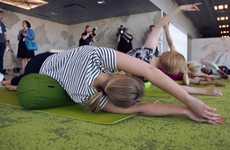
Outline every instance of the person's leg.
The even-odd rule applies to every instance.
[[[223,94],[221,90],[213,87],[205,88],[190,87],[188,86],[182,86],[184,90],[185,90],[189,93],[195,95],[200,95],[215,96],[223,96]]]
[[[162,27],[152,27],[151,31],[148,33],[145,41],[144,46],[145,48],[156,49],[156,48],[158,45],[161,34],[163,30],[162,31]]]
[[[3,84],[8,85],[10,85],[17,86],[22,78],[27,75],[33,73],[39,73],[39,71],[43,63],[46,59],[46,58],[50,56],[55,53],[45,52],[47,53],[43,53],[38,55],[34,57],[28,62],[26,66],[23,74],[19,76],[17,76],[10,80],[4,81]]]
[[[5,43],[0,43],[0,73],[3,73],[3,60],[5,49]]]
[[[169,23],[171,18],[169,16],[165,16],[161,18],[157,24],[153,27],[151,29],[146,38],[144,45],[145,48],[156,49],[157,45],[158,47],[159,39],[163,30],[163,27]]]

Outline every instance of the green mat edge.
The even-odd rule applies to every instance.
[[[92,120],[85,119],[80,117],[81,118],[66,115],[62,115],[54,112],[49,112],[45,110],[29,110],[27,111],[36,112],[40,112],[44,113],[58,116],[63,117],[67,117],[73,119],[75,119],[81,121],[92,123],[104,125],[112,125],[122,122],[122,121],[130,119],[136,116],[135,114],[129,115],[127,115],[121,118],[111,122],[104,122]],[[17,105],[10,104],[6,103],[2,103],[0,102],[1,105],[4,105],[12,107],[26,111],[25,110],[25,108],[24,110],[21,106]],[[125,114],[121,114],[119,115],[124,115]],[[0,88],[2,88],[1,86]],[[118,115],[120,114],[116,114]]]

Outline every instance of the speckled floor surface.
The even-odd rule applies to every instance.
[[[225,96],[220,98],[210,97],[202,97],[202,99],[210,105],[217,108],[221,114],[225,117],[225,124],[221,126],[214,126],[206,124],[198,124],[184,118],[180,118],[166,117],[162,118],[136,117],[114,125],[100,125],[76,120],[71,118],[54,115],[41,112],[25,111],[19,109],[5,104],[0,104],[0,150],[230,150],[230,83],[229,81],[224,89]],[[150,89],[146,89],[146,95],[145,99],[149,99],[158,100],[163,103],[176,103],[175,99],[156,89],[148,88]]]

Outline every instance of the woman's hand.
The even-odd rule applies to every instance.
[[[206,120],[206,122],[213,124],[222,124],[224,121],[223,117],[220,117],[222,116],[216,113],[216,109],[214,108],[209,107],[208,105],[199,100],[194,100],[196,101],[193,101],[188,105],[191,111],[192,112],[198,117]]]
[[[197,7],[203,3],[195,3],[193,4],[183,5],[179,6],[180,10],[187,11],[200,11],[199,7]]]
[[[209,123],[215,125],[223,124],[224,123],[224,119],[223,118],[219,116],[211,119],[206,119],[199,116],[198,116],[194,113],[188,109],[187,108],[185,115],[186,113],[186,116],[190,119],[194,121],[199,122]]]

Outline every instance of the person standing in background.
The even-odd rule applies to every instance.
[[[31,29],[31,25],[29,21],[25,20],[22,23],[22,25],[23,29],[19,31],[18,38],[19,42],[18,44],[18,48],[17,59],[18,57],[21,61],[21,73],[23,73],[26,65],[27,65],[28,61],[33,57],[34,57],[35,53],[33,52],[38,48],[31,49],[28,46],[26,42],[30,41],[30,42],[34,41],[35,37],[34,31]]]
[[[133,37],[133,35],[129,33],[128,34],[128,29],[122,25],[121,25],[118,30],[117,37],[118,44],[117,46],[117,50],[121,52],[126,53],[133,49],[132,43]]]
[[[3,73],[3,58],[6,45],[6,28],[4,23],[2,22],[3,18],[3,12],[4,14],[3,10],[0,10],[0,73]]]
[[[6,47],[4,55],[3,67],[5,71],[5,74],[8,75],[13,75],[14,73],[14,69],[16,68],[17,64],[16,56],[15,55],[10,43],[10,40],[6,40]]]
[[[81,37],[79,41],[79,46],[89,45],[93,45],[94,39],[96,35],[96,28],[92,28],[90,25],[86,25],[85,28],[84,32],[81,34]]]

